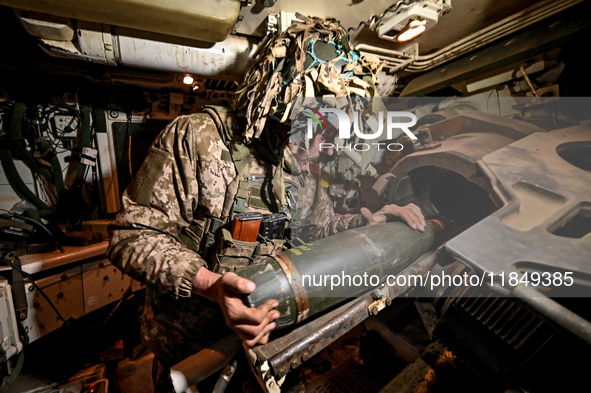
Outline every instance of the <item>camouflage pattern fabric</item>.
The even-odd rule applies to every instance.
[[[374,55],[361,55],[349,46],[347,33],[337,20],[329,18],[306,17],[300,14],[295,15],[303,22],[295,22],[280,34],[270,37],[261,45],[257,56],[258,60],[248,71],[236,94],[234,105],[235,109],[246,109],[246,118],[247,124],[244,135],[247,139],[260,137],[265,127],[267,119],[273,115],[283,123],[298,116],[291,112],[297,97],[376,97],[375,87],[378,83],[377,75],[385,64]]]
[[[191,293],[193,279],[199,269],[208,265],[199,254],[188,249],[179,239],[179,235],[190,226],[198,209],[212,216],[221,217],[227,188],[237,177],[234,165],[211,117],[203,113],[177,117],[155,140],[147,159],[122,197],[122,208],[110,228],[110,243],[108,254],[113,264],[132,277],[147,285],[146,304],[142,326],[142,340],[161,360],[171,365],[213,343],[229,332],[220,309],[216,304]],[[308,218],[315,226],[311,238],[320,238],[347,229],[358,215],[351,214],[341,215],[335,214],[332,203],[316,177],[307,171],[298,175],[284,174],[284,182],[290,182],[299,188],[301,205],[301,218]],[[247,173],[254,175],[274,172],[277,168],[253,159],[247,165]]]
[[[177,118],[156,138],[145,161],[135,178],[122,197],[122,209],[115,219],[111,233],[111,243],[108,254],[115,265],[138,281],[151,284],[175,298],[190,296],[194,277],[199,269],[206,264],[197,253],[186,248],[179,238],[180,233],[191,224],[198,206],[211,216],[221,216],[226,188],[236,175],[235,168],[228,151],[222,141],[210,116],[206,114],[194,114]]]

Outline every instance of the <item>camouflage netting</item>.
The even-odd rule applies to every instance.
[[[378,57],[370,55],[361,56],[349,46],[348,35],[338,21],[327,18],[307,17],[297,14],[297,18],[303,21],[293,24],[283,32],[270,37],[262,44],[257,56],[257,62],[250,68],[237,92],[234,105],[236,110],[245,109],[247,125],[244,135],[247,139],[257,138],[261,135],[268,117],[272,116],[282,122],[295,118],[298,113],[293,113],[295,99],[299,97],[322,97],[327,100],[333,97],[344,98],[347,103],[353,97],[372,97],[376,95],[377,76],[384,64]]]

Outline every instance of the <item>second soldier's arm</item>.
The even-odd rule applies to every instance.
[[[332,201],[317,179],[310,172],[304,172],[299,178],[303,185],[300,192],[303,193],[301,200],[302,207],[301,218],[305,218],[309,220],[315,225],[310,231],[310,241],[320,239],[351,228],[357,226],[365,225],[363,219],[359,215],[353,214],[339,214],[335,213]]]
[[[418,207],[412,203],[405,206],[387,205],[377,212],[373,214],[366,208],[361,208],[361,214],[341,214],[335,213],[332,201],[329,196],[318,181],[310,174],[306,172],[303,176],[305,186],[301,189],[304,194],[304,205],[302,211],[302,218],[308,218],[315,226],[311,231],[310,241],[335,234],[349,229],[367,225],[374,225],[384,223],[389,217],[396,217],[407,223],[411,228],[416,229],[422,232],[426,224],[422,213]]]

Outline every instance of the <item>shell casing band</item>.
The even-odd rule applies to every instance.
[[[383,284],[388,275],[394,275],[406,268],[427,251],[434,244],[435,234],[443,229],[443,224],[435,220],[428,220],[424,233],[411,229],[403,222],[394,222],[352,229],[309,243],[290,249],[272,257],[266,257],[236,272],[240,276],[253,281],[256,285],[255,291],[245,296],[244,301],[249,307],[258,307],[266,301],[274,299],[279,302],[277,309],[281,315],[276,321],[277,329],[299,323],[348,299],[362,295]],[[365,277],[372,277],[373,281],[358,284],[357,280]]]
[[[309,303],[307,291],[303,285],[301,276],[296,267],[292,264],[290,259],[284,254],[279,254],[273,257],[282,268],[290,284],[295,300],[297,311],[296,324],[308,318],[309,311]]]

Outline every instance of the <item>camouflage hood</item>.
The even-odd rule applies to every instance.
[[[376,94],[375,87],[378,82],[377,75],[381,70],[383,64],[377,57],[369,55],[362,56],[350,47],[347,33],[337,20],[327,18],[307,17],[297,14],[297,18],[303,21],[293,24],[283,32],[267,37],[262,44],[257,55],[257,62],[248,70],[242,83],[237,92],[234,104],[236,110],[244,109],[246,113],[246,129],[244,135],[247,140],[260,137],[268,117],[272,116],[283,123],[294,118],[293,103],[297,97],[372,97]]]

